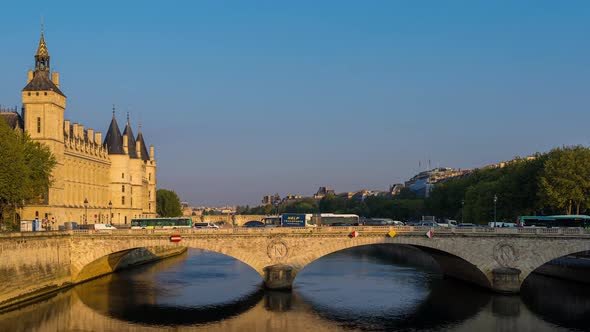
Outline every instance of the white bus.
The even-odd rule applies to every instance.
[[[191,218],[142,218],[138,219],[131,219],[131,229],[167,229],[188,228],[192,228],[193,224]]]
[[[359,226],[359,216],[355,214],[344,214],[324,213],[320,213],[320,219],[319,224],[325,226]]]

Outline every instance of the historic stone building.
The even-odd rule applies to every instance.
[[[53,183],[44,197],[32,202],[27,202],[19,214],[22,220],[46,219],[56,227],[67,221],[76,221],[80,223],[129,223],[131,218],[144,217],[152,217],[156,215],[156,163],[153,145],[148,150],[140,128],[135,138],[128,117],[122,135],[117,123],[114,110],[112,120],[103,142],[101,133],[77,123],[64,119],[67,98],[60,89],[59,73],[50,71],[50,56],[42,32],[35,58],[35,69],[29,71],[27,83],[22,92],[22,112],[0,112],[1,116],[15,129],[24,129],[34,141],[41,142],[49,147],[57,160],[57,164],[53,172]]]

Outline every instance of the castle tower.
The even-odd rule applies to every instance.
[[[50,57],[44,37],[45,32],[41,31],[41,36],[35,56],[35,69],[28,72],[27,84],[22,91],[22,97],[24,124],[25,129],[32,139],[48,146],[57,160],[57,164],[53,173],[54,183],[49,189],[48,195],[44,199],[44,204],[51,204],[61,202],[64,188],[62,179],[64,148],[64,113],[66,105],[66,97],[59,88],[59,76],[57,72],[50,73]]]

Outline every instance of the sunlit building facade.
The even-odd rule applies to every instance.
[[[42,32],[35,58],[35,69],[28,72],[27,84],[22,91],[22,112],[0,112],[0,116],[6,120],[9,125],[16,129],[24,129],[32,139],[48,146],[58,162],[52,174],[53,182],[46,194],[36,200],[28,202],[18,213],[21,220],[46,219],[55,228],[67,221],[75,221],[81,223],[129,223],[132,218],[141,217],[152,217],[156,215],[156,163],[153,146],[149,146],[149,153],[140,127],[138,134],[134,136],[128,117],[122,134],[116,121],[114,109],[110,125],[104,139],[101,133],[64,118],[67,98],[61,90],[59,73],[50,71],[50,56]]]

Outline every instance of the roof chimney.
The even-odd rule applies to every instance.
[[[150,160],[154,160],[155,159],[155,155],[154,146],[152,146],[154,145],[150,146]]]
[[[128,137],[127,135],[123,135],[123,149],[125,154],[128,154]]]
[[[138,141],[135,142],[136,148],[135,146],[137,156],[141,159],[142,155],[141,157],[141,143]]]
[[[102,134],[100,132],[96,132],[98,133],[95,133],[95,143],[99,145],[103,144],[102,143]]]
[[[70,134],[70,120],[65,120],[64,123],[64,131],[67,137],[68,136],[69,138]]]
[[[59,73],[57,72],[52,72],[52,76],[51,80],[58,88],[60,87],[59,80]]]
[[[30,70],[29,69],[28,74],[27,84],[31,82],[33,78],[33,72],[34,71]]]

